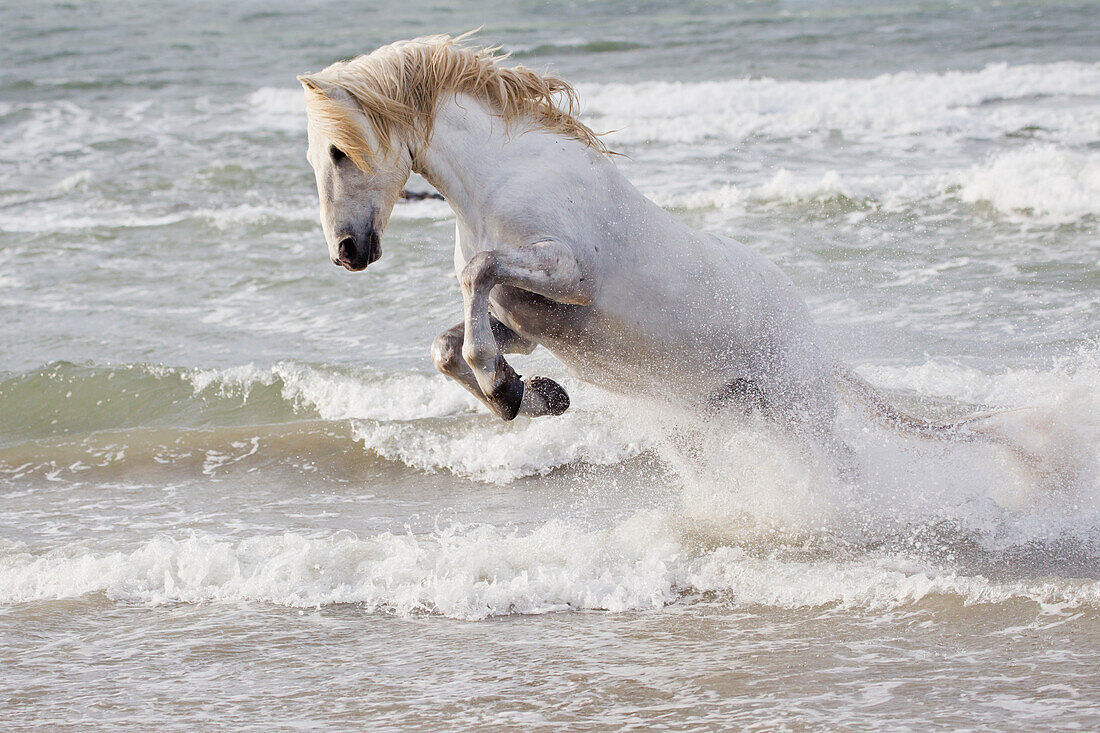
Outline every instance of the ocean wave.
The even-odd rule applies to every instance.
[[[316,226],[320,237],[318,206],[314,203],[248,204],[214,207],[186,207],[169,214],[148,211],[141,208],[100,202],[85,206],[68,207],[64,212],[58,211],[54,201],[25,205],[16,213],[0,214],[0,231],[28,233],[60,232],[91,229],[133,229],[165,227],[188,222],[204,223],[220,231],[232,231],[248,226]],[[444,220],[452,217],[453,213],[446,201],[432,200],[399,201],[392,213],[393,220]],[[63,179],[54,187],[68,193],[87,186],[92,177],[87,171]]]
[[[536,57],[543,55],[551,55],[620,52],[646,48],[647,44],[634,40],[624,40],[604,39],[594,40],[578,38],[565,38],[535,45],[527,45],[517,44],[509,47],[508,51],[516,58]]]
[[[1088,217],[1100,217],[1100,152],[1080,153],[1049,145],[1042,145],[1000,154],[953,177],[960,198],[967,203],[985,203],[1004,213],[1023,218],[1037,218],[1058,223],[1069,223]]]
[[[348,423],[351,433],[341,432],[339,439],[359,441],[364,451],[419,471],[441,471],[482,482],[505,484],[522,477],[544,475],[567,465],[613,465],[659,449],[667,431],[677,429],[651,410],[581,383],[568,383],[575,405],[561,418],[533,420],[521,417],[507,424],[493,417],[470,394],[442,375],[318,366],[281,361],[268,367],[249,365],[218,369],[178,368],[149,365],[106,367],[54,364],[37,371],[0,380],[0,398],[9,408],[0,420],[0,439],[10,446],[0,453],[0,463],[10,470],[29,460],[44,470],[58,467],[41,457],[50,450],[65,454],[73,464],[105,465],[124,452],[131,463],[153,455],[190,455],[195,452],[175,450],[182,445],[232,446],[257,436],[270,443],[269,426],[313,421]],[[755,433],[730,426],[732,442],[751,447]],[[788,462],[784,458],[775,464],[766,482],[774,484]],[[48,450],[33,446],[25,450],[10,447],[49,438]],[[725,456],[733,467],[753,462],[750,456]],[[797,479],[813,481],[816,474],[795,468]],[[83,436],[110,433],[101,440],[90,440]]]
[[[298,410],[304,410],[326,420],[345,420],[354,418],[379,421],[392,420],[412,420],[443,417],[471,411],[478,404],[474,398],[441,375],[410,373],[389,373],[372,370],[327,370],[294,362],[279,362],[265,369],[249,365],[224,369],[191,369],[175,372],[192,386],[195,396],[214,393],[226,397],[247,397],[256,386],[278,386],[282,399]]]
[[[197,429],[225,432],[200,438],[204,444],[247,442],[249,432],[266,437],[267,426],[313,421],[346,424],[332,440],[359,442],[368,453],[418,471],[442,471],[473,480],[502,484],[576,465],[616,465],[648,453],[674,468],[696,504],[728,526],[776,527],[796,535],[841,525],[856,501],[869,518],[893,522],[951,520],[977,532],[986,524],[1002,536],[1011,523],[1024,521],[1012,509],[1048,511],[1050,523],[1032,527],[1041,534],[1075,498],[1083,513],[1070,523],[1088,533],[1093,526],[1090,512],[1099,513],[1096,438],[1100,433],[1100,370],[1094,350],[1085,349],[1043,369],[1004,369],[995,373],[934,361],[921,365],[861,367],[863,375],[907,404],[916,395],[947,400],[951,415],[973,410],[975,405],[1018,409],[998,419],[997,429],[1048,462],[1024,465],[991,446],[922,447],[920,442],[896,440],[855,414],[841,423],[841,437],[853,447],[863,479],[851,486],[837,483],[836,466],[802,454],[802,448],[764,428],[737,420],[700,423],[696,417],[608,395],[588,385],[566,380],[575,404],[563,417],[499,422],[468,393],[442,375],[280,362],[266,367],[249,365],[220,369],[184,369],[145,365],[102,367],[55,364],[38,371],[0,379],[0,441],[7,445],[0,458],[9,471],[44,452],[20,447],[41,440],[74,442],[72,461],[91,464],[127,445],[170,444]],[[885,486],[898,494],[886,509],[872,508]],[[80,437],[128,429],[136,432],[91,443]],[[905,478],[916,470],[925,477],[914,485]],[[1011,530],[1026,540],[1029,530],[1022,525]],[[148,447],[131,451],[131,457],[152,454]]]
[[[991,66],[978,71],[892,74],[866,79],[837,79],[809,82],[772,79],[744,79],[683,83],[647,81],[625,84],[580,84],[585,120],[598,129],[615,129],[606,139],[613,148],[640,145],[673,146],[682,154],[717,156],[740,149],[748,139],[764,138],[795,146],[795,158],[820,160],[820,136],[838,133],[845,139],[873,147],[883,157],[922,161],[915,172],[906,161],[893,168],[898,173],[873,175],[848,168],[843,156],[823,161],[822,170],[778,171],[768,179],[711,184],[697,193],[684,193],[684,181],[670,181],[666,171],[639,170],[638,181],[660,203],[676,208],[740,208],[762,204],[837,201],[864,208],[910,208],[915,203],[954,201],[985,206],[1009,217],[1063,223],[1098,216],[1100,157],[1087,149],[1100,135],[1096,111],[1100,94],[1100,64],[1066,63]],[[0,214],[0,230],[31,233],[88,229],[164,227],[195,220],[223,231],[246,226],[313,225],[317,219],[316,205],[302,200],[154,209],[147,206],[124,206],[103,196],[102,153],[87,146],[156,138],[158,147],[178,146],[196,117],[227,141],[257,127],[300,131],[305,122],[302,90],[264,87],[214,117],[199,101],[196,108],[163,120],[146,102],[126,108],[123,128],[113,116],[67,103],[56,107],[34,102],[25,108],[29,119],[16,123],[0,143],[14,161],[81,150],[89,169],[65,174],[11,212]],[[393,215],[399,219],[445,220],[453,215],[445,202],[423,201],[399,205]],[[974,140],[992,141],[1010,148],[984,161],[973,161]],[[1035,141],[1031,148],[1017,149],[1024,137]],[[797,153],[809,144],[812,156]]]
[[[1064,612],[1067,608],[1100,607],[1100,582],[1093,580],[995,580],[980,574],[968,574],[902,554],[874,553],[844,558],[787,556],[782,551],[760,554],[738,546],[705,547],[685,535],[682,522],[669,514],[642,513],[603,530],[586,530],[555,520],[526,532],[487,525],[452,525],[427,534],[381,533],[361,538],[347,531],[315,538],[291,533],[231,540],[205,535],[152,539],[125,551],[76,542],[44,553],[10,541],[0,545],[0,603],[11,604],[78,597],[96,592],[120,601],[149,603],[260,602],[301,608],[356,603],[365,609],[406,615],[426,613],[465,619],[574,610],[622,611],[656,609],[675,603],[718,602],[733,608],[775,607],[789,609],[825,608],[891,610],[930,600],[961,604],[1028,602],[1039,612]]]
[[[146,211],[136,207],[112,205],[90,205],[85,213],[74,214],[71,210],[61,215],[50,202],[43,205],[32,205],[12,214],[0,215],[0,230],[10,232],[37,233],[93,229],[135,229],[165,227],[187,222],[203,222],[223,231],[254,224],[287,223],[316,223],[318,219],[317,206],[268,206],[245,204],[215,208],[195,207],[168,214]],[[67,190],[87,184],[91,177],[78,175],[60,181],[59,186]]]
[[[585,404],[554,420],[519,419],[506,424],[493,417],[466,391],[442,375],[316,366],[284,361],[266,368],[249,365],[219,369],[187,369],[148,365],[101,367],[57,363],[31,373],[0,379],[0,401],[7,407],[0,419],[0,442],[10,446],[0,452],[0,463],[9,473],[27,461],[47,467],[39,448],[15,449],[29,441],[76,437],[98,433],[148,428],[154,435],[137,432],[112,436],[105,446],[99,441],[79,441],[63,452],[75,463],[98,465],[130,444],[146,446],[130,453],[130,460],[159,454],[144,443],[168,446],[194,442],[230,444],[268,433],[268,425],[314,420],[349,423],[351,434],[340,439],[359,441],[367,452],[417,470],[446,471],[479,481],[504,483],[520,477],[545,474],[563,466],[584,463],[604,465],[620,462],[646,451],[648,443],[642,428],[615,421],[608,410],[608,397],[585,385],[571,385],[571,392]],[[222,437],[191,434],[195,429],[221,428]]]
[[[0,399],[7,407],[0,417],[0,437],[15,440],[137,427],[168,426],[186,428],[248,424],[259,425],[304,418],[402,420],[451,415],[474,408],[473,398],[440,375],[311,366],[292,362],[281,362],[266,368],[249,365],[219,369],[181,368],[142,364],[115,366],[79,365],[59,362],[28,373],[9,375],[0,380]]]
[[[162,482],[166,473],[180,480],[192,480],[198,477],[223,479],[231,475],[283,465],[298,473],[332,469],[350,464],[359,470],[372,463],[372,456],[351,450],[355,439],[348,425],[326,421],[296,420],[286,423],[208,428],[136,428],[95,432],[89,435],[41,440],[0,448],[0,477],[12,481],[68,482],[78,485],[109,485],[123,475],[133,482],[147,476]]]
[[[1081,153],[1048,144],[999,154],[963,170],[909,175],[861,175],[831,171],[796,174],[782,168],[757,186],[728,184],[684,194],[671,194],[660,189],[646,192],[654,201],[668,209],[745,211],[777,205],[808,206],[836,205],[838,212],[925,210],[954,202],[970,205],[983,205],[1012,220],[1050,225],[1085,223],[1100,215],[1100,153]]]
[[[1097,585],[995,582],[954,563],[968,553],[991,556],[993,569],[1021,548],[1044,558],[1063,543],[1094,566],[1100,551],[1100,401],[1100,375],[1093,352],[1084,351],[1044,370],[1007,369],[993,374],[949,364],[861,367],[861,371],[881,388],[975,402],[1006,408],[1038,403],[1037,410],[1007,413],[995,425],[1038,459],[1025,461],[996,444],[948,446],[904,439],[845,412],[839,431],[852,450],[850,474],[839,472],[833,459],[790,437],[741,420],[679,420],[665,408],[613,401],[581,386],[574,408],[560,418],[500,422],[444,377],[285,363],[224,369],[106,368],[53,365],[50,370],[0,379],[5,415],[35,422],[53,438],[34,440],[21,425],[4,427],[0,465],[6,479],[42,475],[48,480],[97,481],[96,476],[142,475],[143,467],[170,465],[188,480],[281,465],[336,463],[374,456],[417,471],[441,471],[498,485],[576,465],[619,465],[644,453],[654,458],[630,469],[626,492],[651,491],[680,506],[672,515],[646,516],[604,530],[553,522],[529,534],[491,526],[456,527],[429,535],[378,535],[361,540],[283,536],[241,541],[209,538],[157,540],[127,551],[72,544],[49,553],[0,547],[0,597],[12,602],[103,592],[113,597],[155,601],[256,600],[302,606],[350,602],[403,613],[426,611],[467,618],[574,608],[633,609],[658,607],[696,593],[713,594],[739,605],[892,607],[943,594],[971,602],[1096,603]],[[914,567],[896,565],[893,551],[867,553],[866,547],[918,548]],[[785,547],[836,548],[819,556],[767,557]],[[925,557],[951,557],[950,570],[929,567]],[[20,396],[47,407],[40,413],[21,407]]]
[[[1100,345],[1088,344],[1052,360],[1046,368],[1027,368],[1006,366],[992,372],[961,364],[931,359],[920,364],[900,365],[863,365],[858,370],[868,379],[887,388],[949,399],[971,405],[1017,406],[1055,402],[1066,396],[1083,392],[1094,393],[1094,399],[1100,399]]]
[[[877,207],[881,205],[875,195],[885,181],[880,178],[865,178],[854,180],[842,176],[834,170],[808,176],[798,176],[785,169],[780,169],[762,184],[740,186],[731,184],[684,194],[671,194],[657,190],[647,193],[659,205],[671,209],[716,209],[744,211],[756,206],[775,204],[820,204],[848,200],[858,207]],[[892,183],[899,181],[896,177],[887,180]]]
[[[653,446],[655,436],[640,426],[613,420],[600,408],[605,401],[592,391],[572,389],[574,400],[583,395],[587,408],[574,408],[558,418],[533,420],[522,417],[508,424],[480,414],[476,419],[437,424],[356,422],[356,436],[373,452],[416,469],[431,471],[445,470],[460,476],[484,482],[505,483],[527,476],[544,475],[560,467],[579,464],[602,465],[616,464],[639,455]]]
[[[805,82],[764,79],[690,83],[650,82],[582,85],[582,95],[591,114],[585,119],[598,128],[616,130],[606,138],[611,146],[672,146],[682,156],[688,148],[713,156],[741,150],[749,140],[766,138],[799,160],[821,160],[820,137],[839,133],[843,139],[871,147],[898,164],[870,174],[840,153],[802,171],[779,170],[764,178],[709,181],[698,191],[685,191],[684,181],[670,187],[665,172],[658,175],[642,170],[638,181],[651,197],[668,208],[748,210],[777,204],[808,205],[837,204],[841,213],[857,210],[924,211],[954,204],[979,205],[1010,219],[1055,225],[1090,220],[1100,215],[1100,155],[1088,149],[1100,135],[1100,64],[1063,63],[1014,66],[997,64],[976,72],[900,73],[871,78]],[[985,160],[974,162],[975,140],[992,141],[1003,148]],[[921,100],[918,114],[912,100]],[[797,152],[808,145],[813,152]],[[1021,148],[1024,138],[1034,141]]]
[[[288,115],[303,119],[306,113],[305,96],[301,88],[287,89],[283,88],[263,87],[249,94],[248,101],[252,108],[256,111],[273,115]]]
[[[642,453],[649,443],[644,430],[609,419],[606,408],[608,397],[585,385],[571,385],[571,392],[585,407],[576,406],[560,418],[537,420],[520,418],[507,424],[493,417],[467,392],[442,375],[358,373],[335,373],[291,363],[281,363],[264,370],[249,366],[226,370],[195,370],[185,374],[199,395],[213,391],[228,395],[246,395],[256,385],[278,384],[282,397],[300,413],[315,414],[325,420],[351,420],[355,438],[362,443],[364,449],[417,470],[444,471],[475,480],[502,484],[525,476],[542,475],[561,467],[581,463],[604,465],[617,463]]]
[[[253,388],[277,386],[281,396],[299,414],[316,415],[324,420],[350,421],[355,439],[361,442],[365,450],[417,470],[444,471],[482,482],[505,483],[525,476],[542,475],[564,466],[582,463],[601,465],[614,464],[642,453],[648,445],[644,430],[608,419],[607,402],[611,398],[586,385],[569,385],[576,402],[584,403],[552,421],[520,418],[507,424],[495,418],[469,393],[442,375],[366,372],[335,372],[293,363],[280,363],[264,370],[249,366],[223,370],[193,370],[183,373],[197,393],[247,397]]]
[[[952,71],[940,73],[903,72],[866,79],[836,79],[821,81],[798,81],[763,78],[699,82],[650,82],[578,85],[588,121],[599,129],[614,130],[606,137],[611,146],[645,143],[702,143],[709,140],[740,141],[752,137],[797,137],[835,131],[856,139],[908,138],[907,146],[915,135],[936,140],[967,138],[1001,138],[1024,129],[1041,130],[1067,144],[1088,144],[1098,133],[1094,115],[1068,115],[1055,104],[1034,104],[1036,99],[1049,97],[1094,107],[1100,92],[1100,64],[1067,62],[1027,65],[994,64],[978,71]]]

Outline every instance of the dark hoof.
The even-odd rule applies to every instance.
[[[512,421],[516,416],[520,408],[524,391],[524,384],[517,375],[501,384],[490,396],[489,404],[495,414],[506,421]]]
[[[548,414],[555,416],[560,415],[566,411],[570,405],[570,400],[565,390],[553,380],[545,377],[534,376],[524,380],[526,388],[536,392],[542,397],[548,407]]]

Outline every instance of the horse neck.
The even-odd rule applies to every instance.
[[[523,122],[515,121],[506,134],[503,121],[490,113],[481,101],[465,95],[440,101],[434,120],[431,138],[423,148],[413,151],[413,170],[422,176],[445,197],[461,222],[470,226],[491,208],[491,199],[502,191],[501,184],[512,171],[519,170],[525,157],[530,158],[532,147],[552,145],[552,138],[542,135],[521,135]]]

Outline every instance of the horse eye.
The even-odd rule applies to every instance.
[[[330,154],[331,158],[334,163],[338,163],[347,157],[345,153],[341,150],[335,146],[330,146]]]

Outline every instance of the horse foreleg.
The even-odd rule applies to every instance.
[[[488,309],[490,293],[495,286],[503,284],[529,291],[559,302],[581,304],[591,303],[591,288],[585,284],[579,265],[569,249],[556,241],[545,241],[513,249],[482,251],[470,258],[460,277],[465,309],[464,331],[461,353],[489,407],[502,419],[511,420],[519,413],[523,403],[545,402],[543,414],[561,414],[568,406],[568,399],[564,390],[551,379],[533,378],[524,382],[505,360],[494,336]]]
[[[456,325],[437,336],[432,345],[431,353],[434,364],[439,371],[455,380],[477,398],[495,411],[480,387],[472,370],[462,356],[465,322]],[[537,384],[535,389],[529,389],[531,383],[546,378],[534,377],[525,381],[523,395],[518,414],[530,417],[561,414],[568,406],[568,398],[563,390],[557,400],[545,400],[546,385]],[[501,352],[527,354],[531,353],[537,345],[505,326],[499,321],[491,317],[491,326],[494,337]]]

